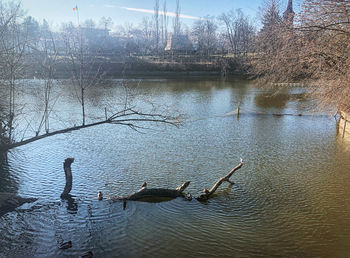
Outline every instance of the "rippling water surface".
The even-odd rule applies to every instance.
[[[272,93],[254,88],[249,81],[240,79],[225,81],[189,77],[181,79],[160,79],[129,80],[127,88],[121,86],[121,81],[115,79],[111,84],[89,89],[87,110],[92,114],[90,121],[104,116],[104,107],[110,108],[111,103],[122,105],[126,91],[138,107],[149,108],[148,100],[167,105],[167,110],[174,114],[178,112],[186,115],[184,126],[177,128],[169,126],[157,126],[143,134],[118,125],[103,125],[45,139],[20,147],[9,154],[8,161],[1,164],[0,173],[1,178],[0,191],[14,192],[22,196],[40,198],[33,204],[27,204],[0,217],[0,256],[17,257],[39,257],[78,256],[90,250],[98,257],[243,257],[261,256],[336,257],[348,257],[350,250],[350,143],[345,142],[338,136],[334,119],[311,112],[312,102],[304,97],[301,89]],[[96,194],[100,189],[106,196],[127,194],[137,190],[145,180],[149,187],[174,188],[188,180],[192,181],[188,189],[196,197],[204,187],[208,188],[238,163],[241,156],[246,164],[233,175],[234,186],[223,184],[214,197],[204,204],[179,198],[171,201],[158,203],[128,202],[124,211],[121,202],[96,201]],[[52,113],[51,127],[61,128],[66,124],[79,123],[79,106],[71,86],[67,84],[63,95],[60,88],[56,89],[59,98]],[[59,196],[64,186],[63,160],[67,157],[74,157],[72,201],[62,201]],[[28,81],[20,98],[34,110],[40,101],[40,95],[31,96],[40,81]],[[235,109],[240,101],[242,113],[238,120],[235,115],[224,115]],[[59,244],[71,240],[74,246],[67,250],[59,250]],[[272,113],[306,114],[302,116],[276,116]]]

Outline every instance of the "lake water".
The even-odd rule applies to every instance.
[[[16,211],[0,216],[0,257],[49,257],[78,256],[90,250],[98,257],[256,257],[260,256],[303,257],[350,257],[350,143],[345,141],[338,135],[334,118],[313,112],[312,107],[314,103],[303,96],[301,87],[275,93],[255,88],[250,81],[238,78],[224,81],[215,78],[185,77],[180,79],[137,79],[124,82],[117,80],[87,90],[87,111],[90,115],[87,121],[93,121],[104,116],[104,106],[110,114],[114,105],[123,105],[126,92],[137,108],[150,111],[150,102],[167,106],[160,109],[175,114],[180,113],[185,115],[183,127],[156,125],[142,134],[118,125],[104,125],[47,138],[15,149],[0,166],[0,191],[14,192],[22,196],[40,198],[33,204],[26,204]],[[204,188],[209,188],[239,162],[241,156],[246,163],[233,176],[234,185],[223,184],[212,199],[203,204],[195,200],[187,201],[181,198],[159,203],[128,202],[125,211],[121,202],[97,201],[97,191],[102,191],[105,197],[112,195],[124,195],[138,190],[145,180],[149,187],[175,188],[187,180],[192,181],[187,191],[197,197]],[[73,87],[68,85],[55,87],[54,96],[58,97],[51,115],[50,127],[57,128],[80,123],[80,111]],[[37,91],[40,81],[27,81],[18,97],[30,124],[19,121],[18,128],[27,129],[24,135],[34,135],[33,130],[39,118],[29,116],[41,108],[41,96]],[[59,198],[65,184],[62,164],[66,157],[74,157],[72,201],[64,201]],[[58,249],[59,243],[72,240],[72,248],[65,250]],[[241,115],[225,115],[236,109],[240,101]],[[284,113],[293,115],[280,116],[272,115]]]

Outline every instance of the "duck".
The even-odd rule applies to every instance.
[[[193,200],[192,199],[192,195],[189,193],[188,192],[185,196],[185,199],[189,201]]]
[[[70,241],[62,243],[59,247],[59,249],[68,249],[72,247],[72,241]]]
[[[99,191],[97,197],[97,198],[99,201],[103,200],[103,196],[101,191]]]
[[[85,253],[80,256],[82,258],[89,258],[93,257],[93,252],[91,251],[89,251]]]

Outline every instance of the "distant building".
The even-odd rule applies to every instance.
[[[284,21],[286,21],[292,23],[293,23],[294,18],[295,14],[295,12],[293,10],[293,4],[292,0],[289,0],[288,3],[286,11],[283,13],[283,17]]]
[[[165,51],[183,52],[187,52],[195,50],[191,41],[187,35],[184,35],[182,34],[174,36],[174,35],[170,33],[168,39],[166,47],[165,46]]]

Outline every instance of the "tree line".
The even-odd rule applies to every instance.
[[[69,33],[70,40],[80,41],[75,37],[82,37],[83,45],[92,53],[98,52],[99,54],[107,56],[155,55],[164,53],[170,37],[175,41],[178,36],[186,36],[192,44],[192,49],[183,49],[190,53],[207,56],[215,54],[223,54],[246,55],[253,50],[253,39],[256,33],[256,27],[251,19],[247,16],[239,9],[226,12],[217,17],[206,16],[195,21],[191,27],[181,21],[181,8],[179,0],[177,0],[175,15],[172,19],[172,24],[170,24],[166,0],[162,2],[155,0],[153,16],[144,17],[141,23],[136,25],[129,23],[122,25],[114,25],[113,20],[109,17],[103,17],[97,22],[91,19],[87,19],[78,25],[71,22],[61,24],[59,28],[55,27],[53,32],[46,20],[38,21],[34,17],[24,15],[19,4],[16,8],[14,3],[7,4],[1,3],[3,11],[2,16],[6,15],[7,12],[22,12],[21,19],[17,13],[17,18],[10,16],[12,23],[19,25],[26,29],[29,37],[25,37],[26,45],[35,47],[39,47],[43,40],[54,39],[57,51],[63,55],[66,51],[66,41]],[[3,20],[7,17],[2,17]]]

